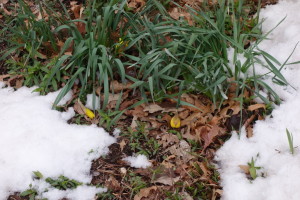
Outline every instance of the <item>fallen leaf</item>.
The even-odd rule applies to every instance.
[[[111,190],[113,191],[117,191],[121,189],[121,187],[120,183],[114,176],[110,175],[109,179],[105,181],[105,187],[106,187]]]
[[[196,113],[191,114],[188,118],[187,118],[181,121],[181,126],[190,125],[191,125],[195,122],[199,120],[199,119],[203,117],[203,114],[198,112]]]
[[[153,194],[153,190],[155,191],[159,188],[156,186],[151,186],[153,187],[144,188],[139,191],[139,193],[134,196],[134,200],[140,200],[145,197],[146,199],[150,199],[149,196]]]
[[[185,9],[181,9],[177,7],[175,7],[169,11],[170,16],[174,19],[177,20],[178,20],[182,17],[183,17],[188,21],[189,25],[193,25],[193,21],[192,21],[190,13],[187,13],[189,12]]]
[[[135,11],[139,11],[146,3],[145,4],[145,0],[130,0],[127,4],[128,7],[134,9]]]
[[[164,159],[162,163],[161,163],[165,168],[170,169],[176,166],[170,162],[171,159],[175,159],[177,157],[175,155],[171,155],[169,156],[165,159]]]
[[[4,4],[8,3],[8,0],[0,0],[0,4]]]
[[[265,109],[266,108],[265,104],[256,104],[248,106],[248,110],[251,111],[253,111],[261,108]]]
[[[250,169],[249,171],[250,167],[247,165],[239,165],[239,167],[244,173],[248,175],[249,173],[250,175]]]
[[[160,140],[157,142],[164,147],[162,148],[166,148],[168,146],[173,145],[179,143],[179,140],[177,136],[173,134],[169,133],[166,133],[162,135]]]
[[[253,135],[253,127],[251,126],[247,126],[249,127],[246,127],[247,138],[251,138]]]
[[[157,104],[152,103],[147,105],[146,105],[144,109],[145,112],[153,113],[158,112],[166,113],[169,112],[179,112],[185,109],[181,108],[164,108]]]
[[[22,87],[23,86],[24,78],[22,75],[15,75],[17,76],[13,76],[8,79],[6,83],[11,87],[17,88],[17,89]]]
[[[222,128],[216,125],[214,126],[213,126],[209,132],[205,131],[201,134],[201,140],[202,138],[204,142],[204,146],[202,152],[204,152],[207,147],[212,143],[215,137],[219,135],[223,135],[225,132],[226,131]]]
[[[111,92],[117,93],[123,91],[121,90],[129,89],[132,84],[133,83],[127,82],[126,84],[120,83],[116,80],[112,81],[111,80],[110,87]]]
[[[191,148],[189,144],[184,140],[180,140],[180,142],[171,146],[172,147],[167,148],[164,152],[169,152],[177,157],[176,159],[184,162],[185,163],[194,158],[190,153],[191,152]]]
[[[1,3],[0,4],[0,11],[3,10],[5,14],[10,16],[11,14],[12,16],[12,12],[8,11],[3,5],[5,4]],[[4,1],[5,1],[6,0],[4,0]]]
[[[181,197],[185,200],[193,200],[193,198],[186,192],[181,192],[179,193]]]
[[[85,114],[84,108],[85,108],[79,99],[76,101],[75,100],[74,107],[74,112],[75,110],[78,114],[83,115]]]
[[[80,100],[79,98],[76,102],[75,100],[74,107],[74,112],[75,110],[78,114],[83,115],[84,115],[86,120],[90,121],[90,119],[94,119],[95,118],[95,114],[89,109],[84,106]],[[93,121],[91,122],[95,123],[98,121]]]
[[[135,107],[134,108],[134,109],[126,111],[126,114],[129,115],[133,116],[142,117],[148,116],[148,113],[146,112],[144,112],[144,106],[143,104]]]
[[[184,138],[190,140],[197,140],[195,141],[199,140],[199,136],[198,136],[195,134],[191,134],[191,126],[189,125],[187,125],[186,128],[181,129],[182,131],[181,130],[183,137]]]
[[[179,115],[180,119],[185,119],[189,116],[190,112],[189,110],[185,110],[181,112],[179,112],[178,117]]]
[[[126,143],[124,139],[119,143],[121,150],[122,152],[123,150],[126,145]]]
[[[7,79],[12,75],[0,75],[0,81],[6,82],[5,81],[5,79]]]
[[[166,185],[172,186],[177,182],[181,179],[180,178],[179,176],[174,178],[167,176],[162,176],[160,177],[154,181],[152,182],[155,183],[160,183]]]
[[[133,118],[130,126],[132,130],[136,130],[136,129],[138,126],[137,122],[138,118],[137,116],[133,116]]]
[[[222,190],[218,189],[213,189],[213,192],[211,200],[215,200],[218,198],[216,197],[220,197],[218,199],[222,196],[223,192]]]

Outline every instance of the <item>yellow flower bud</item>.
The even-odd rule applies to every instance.
[[[173,117],[172,118],[170,122],[171,127],[174,128],[180,128],[181,124],[180,117],[179,119],[178,115],[176,115]]]
[[[89,118],[93,119],[95,116],[95,115],[90,109],[86,108],[85,109],[85,113]]]

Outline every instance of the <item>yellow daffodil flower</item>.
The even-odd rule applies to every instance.
[[[181,121],[178,115],[176,114],[177,115],[173,116],[170,122],[171,127],[174,128],[180,128],[181,125]]]

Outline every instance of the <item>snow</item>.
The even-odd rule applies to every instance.
[[[93,94],[88,94],[87,97],[87,99],[85,107],[90,108],[88,109],[94,110],[93,105]],[[100,109],[100,100],[99,96],[95,96],[95,110]]]
[[[243,128],[240,139],[235,132],[232,136],[217,153],[215,159],[219,163],[221,178],[221,184],[223,187],[223,200],[279,200],[285,199],[296,200],[300,199],[300,182],[299,178],[300,174],[300,149],[295,148],[295,155],[290,154],[288,139],[286,133],[286,128],[293,134],[294,144],[295,147],[300,145],[300,122],[299,124],[300,109],[299,105],[300,101],[300,64],[289,65],[281,71],[288,81],[296,90],[289,86],[282,87],[272,83],[271,79],[266,80],[284,101],[280,106],[276,106],[271,116],[269,116],[263,121],[257,121],[253,129],[254,135],[252,138],[246,138],[246,134]],[[261,11],[261,17],[266,19],[263,25],[263,31],[266,32],[274,27],[286,16],[286,18],[269,36],[270,40],[265,40],[258,46],[263,50],[269,53],[283,63],[290,54],[297,43],[300,39],[300,25],[298,20],[300,17],[300,1],[294,0],[281,0],[278,4],[269,6]],[[255,161],[255,166],[262,167],[258,172],[258,178],[251,181],[247,178],[244,172],[240,169],[239,165],[246,165],[253,158]],[[300,61],[300,47],[298,47],[291,58],[289,62]],[[255,66],[257,72],[263,73],[264,69],[259,65]]]
[[[115,138],[119,137],[119,136],[121,132],[122,131],[118,128],[115,128],[113,132],[114,137],[117,137]]]
[[[108,190],[106,189],[100,188],[100,189],[93,187],[88,186],[84,185],[86,186],[78,186],[75,191],[70,189],[65,191],[56,189],[52,189],[45,193],[44,194],[42,197],[42,198],[46,198],[56,200],[64,198],[67,198],[73,200],[73,199],[84,200],[82,199],[90,200],[94,199],[96,193],[100,193],[105,192]]]
[[[140,155],[142,154],[135,156],[130,156],[123,159],[123,160],[128,162],[129,163],[131,167],[138,168],[146,168],[151,166],[151,163],[150,163],[145,155]]]
[[[31,92],[36,88],[21,88],[16,91],[12,88],[8,87],[4,87],[4,83],[0,83],[0,133],[1,137],[0,144],[0,199],[6,199],[10,193],[27,190],[31,184],[39,191],[43,193],[47,187],[49,191],[42,194],[51,200],[57,200],[59,195],[67,197],[76,200],[92,199],[95,193],[104,191],[100,188],[90,187],[84,185],[79,187],[75,190],[71,190],[62,192],[49,188],[51,186],[42,181],[37,181],[32,178],[33,171],[39,171],[46,177],[56,178],[61,175],[85,183],[89,183],[91,179],[90,173],[91,161],[103,154],[107,153],[109,145],[115,142],[115,138],[112,137],[101,128],[94,126],[68,124],[67,122],[75,113],[71,107],[67,112],[59,112],[51,109],[53,103],[58,92],[48,94],[47,96],[41,96],[37,93]],[[63,104],[72,97],[70,92],[59,104]]]

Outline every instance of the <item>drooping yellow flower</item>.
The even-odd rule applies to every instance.
[[[121,38],[119,38],[119,41],[116,45],[116,50],[119,54],[120,53],[127,47],[129,42],[127,41],[125,41]]]
[[[171,118],[170,124],[172,128],[180,128],[181,124],[181,121],[178,115],[177,114]]]
[[[96,116],[95,115],[90,109],[86,108],[85,109],[84,111],[87,116],[92,119]]]

